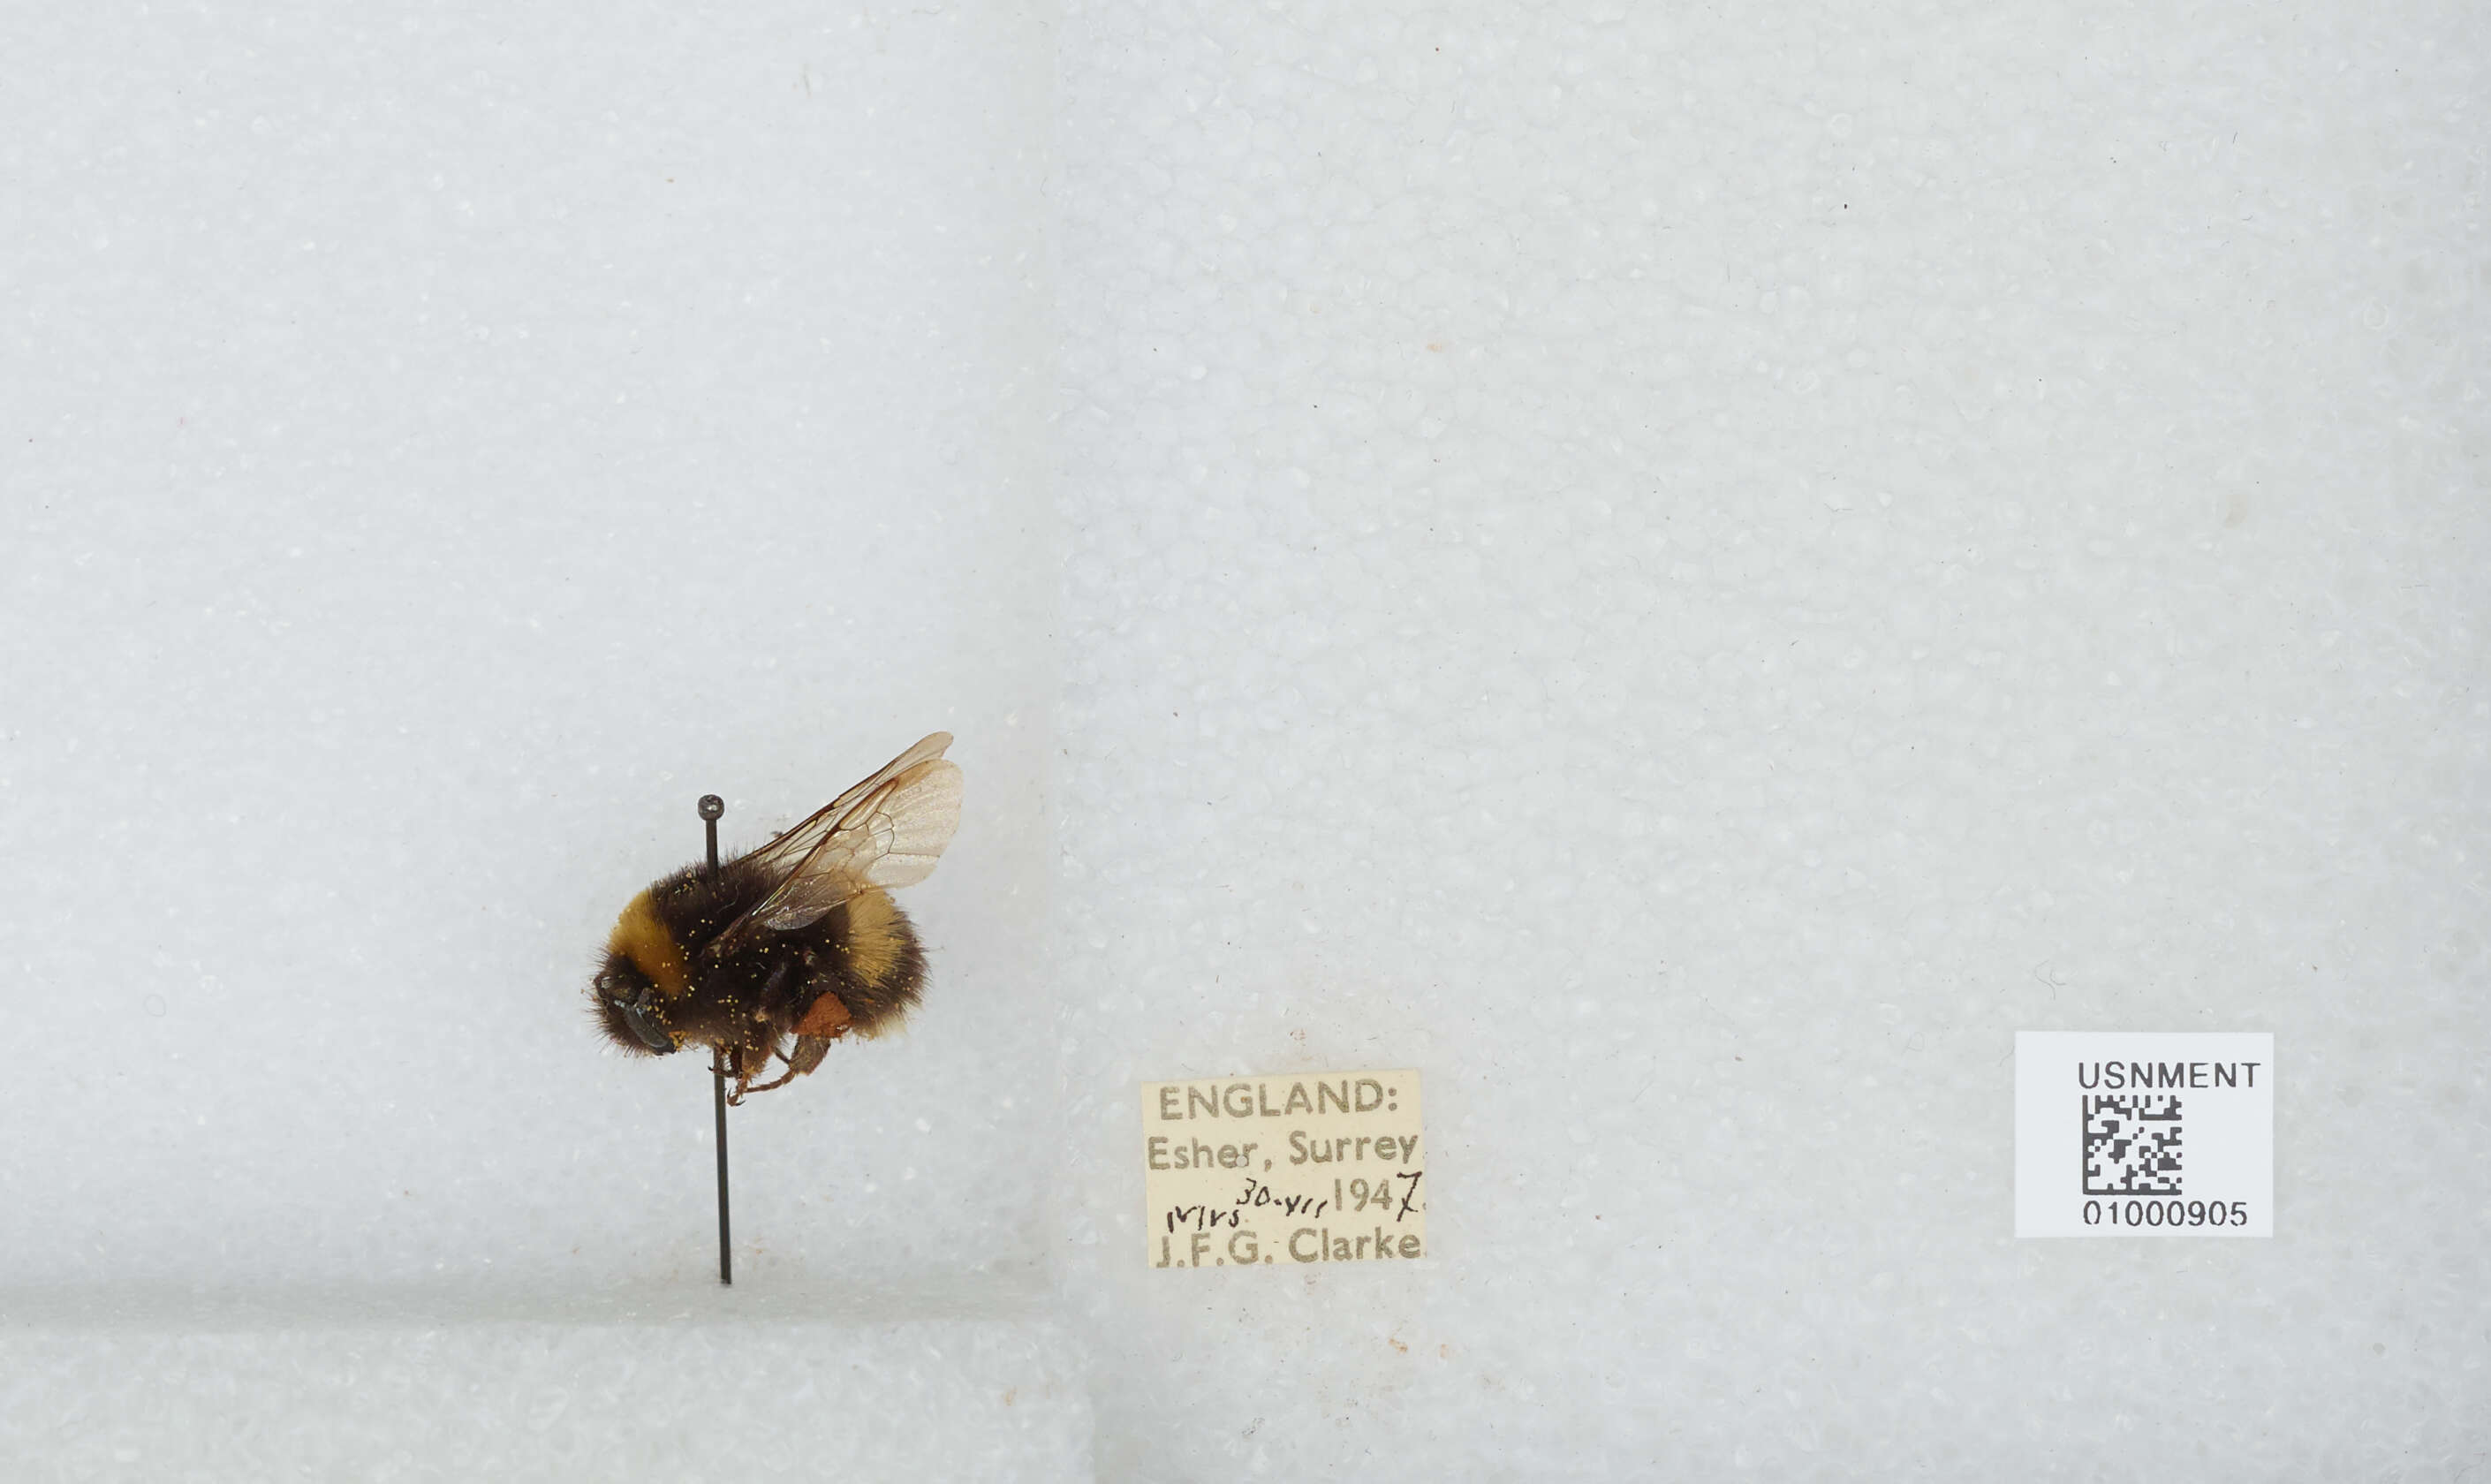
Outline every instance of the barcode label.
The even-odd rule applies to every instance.
[[[2272,1105],[2275,1075],[2271,1034],[2186,1033],[2019,1033],[2016,1042],[2016,1232],[2019,1237],[2142,1235],[2271,1236]]]

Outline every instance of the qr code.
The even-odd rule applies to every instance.
[[[2182,1194],[2182,1099],[2173,1095],[2126,1094],[2123,1095],[2084,1095],[2084,1194],[2157,1196]]]

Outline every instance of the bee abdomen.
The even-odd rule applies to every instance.
[[[924,954],[908,917],[884,890],[869,889],[850,899],[827,918],[833,947],[818,966],[830,970],[827,987],[847,1006],[855,1033],[870,1036],[895,1024],[919,1000],[925,974]]]

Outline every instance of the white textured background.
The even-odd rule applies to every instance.
[[[2452,1477],[2491,1465],[2485,800],[2484,20],[2464,6],[2076,12],[1373,4],[454,13],[427,6],[25,13],[0,28],[0,1000],[21,1050],[0,1088],[0,1448],[30,1477],[262,1476],[273,1459],[373,1476],[1685,1477]],[[719,788],[749,841],[936,724],[960,732],[973,809],[952,858],[911,901],[938,949],[938,991],[910,1033],[739,1117],[739,1289],[710,1288],[701,1079],[603,1055],[578,1023],[576,981],[620,895],[694,849],[690,798]],[[1434,1260],[1413,1269],[1148,1273],[1132,1262],[1141,1079],[1359,1064],[1426,1069]],[[2278,1035],[2278,1235],[2271,1242],[2015,1242],[2007,1236],[2014,1029],[2268,1029]]]
[[[2491,1087],[2486,1087],[2485,344],[2484,19],[2467,7],[1509,6],[1070,5],[1062,44],[1067,1050],[1072,1153],[1062,1290],[1099,1349],[1099,1462],[1107,1477],[2447,1478],[2491,1466]],[[1137,1081],[1245,1070],[1404,1064],[1428,1070],[1432,1264],[1419,1269],[1145,1273],[1135,1264]],[[2075,1028],[2271,1030],[2278,1036],[2278,1237],[2263,1243],[2011,1240],[2011,1032]]]

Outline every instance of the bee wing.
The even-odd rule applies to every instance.
[[[938,733],[799,828],[802,831],[845,803],[776,888],[718,936],[710,951],[713,956],[746,943],[761,931],[787,931],[806,926],[865,888],[913,886],[930,874],[955,830],[961,810],[961,770],[939,755],[951,739]],[[777,853],[788,836],[762,849]]]
[[[936,732],[925,737],[877,771],[770,842],[747,854],[744,859],[770,867],[781,874],[790,874],[823,842],[860,803],[881,787],[926,761],[942,757],[953,740],[950,733]]]

